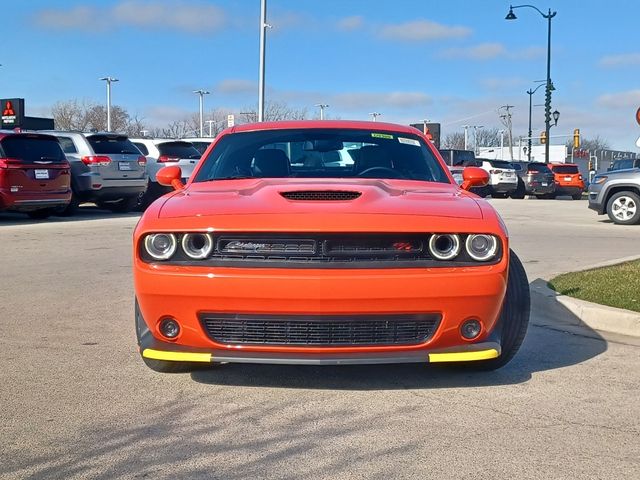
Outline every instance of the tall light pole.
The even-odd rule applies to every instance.
[[[199,133],[200,137],[204,137],[204,124],[203,119],[204,115],[203,98],[205,94],[210,94],[210,92],[202,89],[194,90],[193,93],[199,94]]]
[[[320,120],[324,120],[324,109],[329,107],[329,105],[320,103],[321,104],[316,104],[315,107],[318,107],[320,110]]]
[[[103,77],[98,80],[106,81],[106,101],[107,123],[107,132],[111,132],[111,83],[120,81],[119,79],[108,76],[107,77]]]
[[[542,15],[548,21],[547,50],[547,67],[545,105],[545,132],[546,136],[545,149],[545,162],[549,163],[549,145],[551,121],[551,93],[553,89],[551,78],[551,19],[556,16],[557,12],[553,12],[549,8],[547,14],[543,13],[540,9],[532,5],[522,5],[514,6],[510,5],[509,11],[505,18],[507,20],[515,20],[517,18],[513,11],[514,9],[527,7],[528,8],[532,8]]]
[[[482,125],[475,125],[473,126],[474,130],[474,151],[476,155],[479,154],[478,144],[477,135],[477,130],[480,129],[484,128],[484,126]]]
[[[265,64],[266,42],[266,30],[272,26],[267,23],[267,0],[261,0],[260,34],[260,51],[259,74],[259,90],[258,113],[258,122],[264,122],[265,98]]]
[[[464,150],[468,150],[468,130],[470,127],[470,125],[465,125],[463,126],[464,130]]]
[[[383,114],[379,113],[380,112],[372,112],[368,114],[372,117],[372,121],[375,122],[377,121],[377,117]]]
[[[532,137],[532,95],[545,83],[540,83],[534,90],[530,89],[526,92],[529,96],[529,105],[528,128],[528,134],[527,153],[528,161],[531,162]]]

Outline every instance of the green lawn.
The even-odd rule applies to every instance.
[[[564,274],[554,278],[549,282],[549,286],[561,294],[570,296],[592,302],[601,304],[640,312],[640,260],[613,266],[573,273]]]

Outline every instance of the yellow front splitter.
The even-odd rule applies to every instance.
[[[142,356],[146,358],[158,360],[188,362],[203,362],[210,363],[213,356],[209,353],[177,352],[163,351],[152,349],[143,349]]]
[[[429,353],[429,363],[450,362],[461,362],[485,360],[496,358],[500,355],[499,351],[495,349],[484,350],[460,352]]]

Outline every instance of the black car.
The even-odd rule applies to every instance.
[[[516,162],[511,162],[518,176],[518,185],[516,189],[510,196],[516,199],[522,199],[527,195],[534,195],[539,198],[551,198],[555,191],[554,174],[545,163],[537,162]]]

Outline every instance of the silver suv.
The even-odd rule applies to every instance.
[[[95,202],[98,206],[117,212],[128,212],[135,208],[139,198],[147,188],[146,159],[125,135],[113,133],[85,133],[68,131],[41,132],[56,136],[71,166],[72,200],[64,213],[68,215],[74,214],[81,202]]]
[[[162,186],[157,182],[156,177],[157,172],[162,168],[166,166],[179,166],[181,169],[184,183],[188,179],[199,160],[201,156],[200,152],[190,143],[185,141],[167,139],[131,138],[131,142],[147,157],[147,162],[146,167],[148,175],[148,184],[146,192],[141,198],[141,206],[145,208],[156,199],[168,192],[174,190],[170,187],[166,187]]]
[[[640,168],[614,171],[595,176],[589,186],[589,208],[594,210],[600,215],[607,213],[609,217],[614,223],[627,225],[640,223]]]

